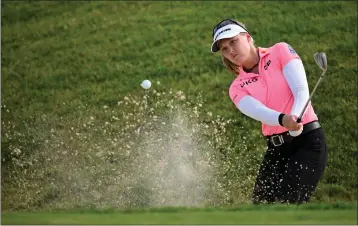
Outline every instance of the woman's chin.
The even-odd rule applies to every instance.
[[[237,65],[242,65],[242,63],[243,61],[239,59],[233,59],[233,63]]]

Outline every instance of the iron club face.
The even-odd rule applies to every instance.
[[[317,65],[325,72],[327,69],[327,59],[325,53],[322,52],[318,52],[314,54],[314,59]]]
[[[325,53],[321,52],[318,52],[314,54],[314,59],[316,63],[323,71],[311,94],[310,94],[309,98],[306,103],[297,120],[298,124],[300,121],[301,123],[302,117],[306,109],[314,94],[317,88],[321,82],[327,69],[327,59]]]

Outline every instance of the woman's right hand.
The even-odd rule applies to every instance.
[[[297,131],[302,129],[303,128],[303,124],[302,123],[298,123],[296,122],[298,117],[294,115],[289,115],[287,114],[283,116],[282,121],[283,126],[289,130],[290,131]]]

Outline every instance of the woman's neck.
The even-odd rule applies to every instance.
[[[243,66],[244,71],[250,73],[254,73],[258,74],[258,65],[260,61],[259,52],[258,53],[258,48],[256,48],[251,52],[251,56],[250,58],[246,64],[247,65]]]

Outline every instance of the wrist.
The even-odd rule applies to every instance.
[[[278,121],[281,126],[283,126],[283,116],[284,118],[285,114],[281,113],[278,118]]]

